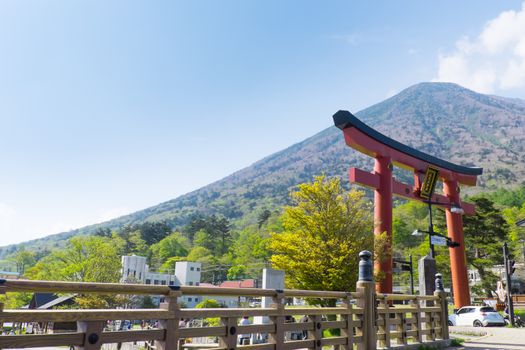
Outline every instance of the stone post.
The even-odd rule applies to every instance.
[[[419,295],[433,295],[434,291],[434,277],[436,273],[436,263],[435,259],[427,255],[418,261],[419,279]],[[422,306],[432,306],[432,302],[421,301]]]

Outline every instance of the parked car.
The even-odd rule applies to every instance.
[[[448,324],[452,326],[472,326],[476,327],[493,326],[505,326],[505,321],[503,317],[496,311],[492,307],[486,306],[467,306],[459,309],[453,314],[449,316],[448,320]]]

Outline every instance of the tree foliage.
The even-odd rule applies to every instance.
[[[118,282],[120,275],[120,258],[117,248],[110,239],[97,236],[78,236],[70,239],[66,248],[60,250],[56,250],[47,256],[41,259],[35,266],[28,270],[28,275],[31,279],[50,280],[80,281],[87,282]]]
[[[481,196],[488,199],[496,204],[500,206],[511,207],[522,207],[525,203],[525,184],[513,189],[502,188],[489,193],[484,193],[479,196]]]
[[[373,250],[374,237],[372,233],[373,225],[370,205],[364,199],[364,193],[354,190],[345,193],[338,178],[328,179],[324,176],[317,176],[313,182],[299,185],[297,191],[290,193],[293,205],[285,208],[282,218],[284,232],[272,234],[269,246],[273,253],[271,260],[274,268],[285,270],[287,287],[302,289],[331,290],[348,291],[354,289],[357,278],[359,252],[366,249]]]
[[[7,259],[14,263],[16,267],[17,272],[22,276],[23,276],[27,268],[33,266],[35,263],[35,253],[31,251],[26,250],[23,247],[18,250]]]
[[[184,237],[180,232],[174,232],[169,235],[150,247],[152,257],[151,260],[153,266],[159,267],[170,258],[179,257],[187,257],[190,247],[190,245],[186,237]]]
[[[500,210],[495,207],[493,202],[489,199],[481,197],[470,198],[476,206],[476,215],[472,216],[463,216],[465,246],[468,263],[479,271],[482,282],[481,287],[487,292],[496,288],[496,282],[498,277],[489,270],[493,265],[503,263],[502,252],[502,247],[503,243],[507,238],[508,230],[508,226]]]
[[[231,225],[228,219],[214,215],[208,217],[196,216],[185,229],[186,234],[190,239],[194,245],[200,246],[205,248],[212,252],[214,256],[222,256],[227,253],[232,242]]]

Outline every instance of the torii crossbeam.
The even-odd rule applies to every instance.
[[[477,176],[482,174],[482,168],[467,167],[451,163],[419,151],[385,136],[362,122],[348,111],[338,111],[333,117],[335,125],[343,131],[345,139],[347,145],[375,159],[374,171],[370,173],[356,168],[350,168],[349,173],[350,181],[356,183],[373,188],[375,193],[374,204],[375,234],[387,233],[390,250],[392,250],[392,196],[396,195],[410,199],[424,201],[420,196],[423,175],[429,166],[439,169],[439,178],[443,183],[444,195],[434,194],[430,200],[445,208],[448,236],[454,241],[460,243],[458,248],[449,248],[451,265],[452,280],[455,298],[455,307],[461,307],[470,304],[470,298],[461,214],[452,212],[450,207],[461,207],[466,215],[473,215],[476,211],[472,204],[465,203],[461,204],[459,184],[471,186],[476,186]],[[377,291],[381,293],[392,293],[392,253],[390,258],[382,262],[376,261],[375,270],[383,273],[385,277],[376,287]],[[414,175],[414,186],[405,184],[395,180],[392,175],[393,165],[412,171]]]

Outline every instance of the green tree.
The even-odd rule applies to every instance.
[[[34,294],[30,292],[13,292],[11,293],[7,293],[3,295],[0,295],[0,303],[4,303],[5,309],[16,309],[21,308],[29,304]]]
[[[165,222],[146,222],[137,226],[137,227],[141,234],[141,238],[145,241],[148,246],[157,243],[171,233],[171,227]]]
[[[271,215],[271,211],[265,208],[262,212],[258,214],[257,221],[258,227],[260,228],[265,224],[266,224]]]
[[[190,248],[190,245],[186,237],[184,237],[180,232],[174,232],[169,235],[150,247],[152,255],[151,261],[153,266],[160,266],[170,258],[175,257],[183,257],[187,256]]]
[[[246,266],[244,265],[234,265],[228,270],[227,277],[228,280],[239,280],[245,278],[246,274]]]
[[[225,306],[219,303],[217,300],[213,299],[205,299],[201,302],[199,303],[194,307],[199,308],[224,308]],[[208,318],[204,319],[205,325],[208,326],[219,326],[220,324],[220,318],[216,317],[218,318]]]
[[[106,237],[111,237],[112,235],[112,233],[110,229],[106,227],[107,228],[101,228],[103,227],[96,229],[93,235],[97,236]]]
[[[212,255],[210,251],[208,249],[201,246],[194,246],[190,251],[187,256],[187,260],[189,261],[198,262],[208,263],[209,262]]]
[[[503,209],[503,215],[509,227],[509,232],[510,246],[513,250],[514,256],[518,257],[523,260],[525,257],[525,253],[523,247],[523,241],[525,241],[525,227],[519,227],[515,224],[519,221],[525,219],[525,203],[520,207],[522,208],[517,207],[507,208]]]
[[[323,176],[317,176],[313,183],[300,184],[297,191],[290,194],[294,205],[285,208],[282,219],[284,232],[272,234],[269,246],[273,253],[271,260],[274,267],[285,271],[287,285],[292,288],[305,289],[347,291],[353,290],[357,279],[359,252],[366,249],[373,250],[374,238],[372,233],[373,223],[370,204],[364,200],[364,193],[354,190],[347,192],[343,190],[339,178],[328,179]],[[327,302],[316,301],[322,304]]]
[[[15,253],[7,259],[15,264],[17,272],[22,276],[24,275],[26,268],[30,267],[35,264],[35,253],[31,251],[28,251],[23,248],[18,249]]]
[[[225,306],[221,304],[216,300],[214,299],[204,299],[204,300],[196,305],[195,308],[222,308]]]
[[[425,204],[415,201],[410,201],[394,208],[393,213],[393,238],[394,250],[399,251],[408,248],[414,247],[420,243],[419,241],[413,239],[412,232],[416,229],[425,229],[428,225],[428,210]]]
[[[485,193],[478,195],[489,199],[493,202],[499,205],[507,207],[520,207],[525,204],[525,185],[522,185],[516,188],[510,189],[501,188],[489,193]]]
[[[232,237],[230,227],[230,222],[226,218],[213,215],[208,217],[196,216],[185,228],[186,235],[192,240],[193,244],[207,248],[216,256],[221,256],[227,253],[232,241]]]
[[[145,241],[141,237],[141,233],[138,229],[133,231],[129,225],[117,233],[112,233],[112,240],[118,247],[120,255],[125,255],[136,254],[142,256],[149,256],[149,247]]]
[[[495,207],[493,202],[489,199],[481,197],[473,197],[469,199],[476,205],[476,214],[473,216],[464,216],[463,221],[465,246],[467,258],[467,262],[479,272],[482,281],[481,286],[485,293],[489,294],[489,291],[495,289],[498,277],[489,270],[493,265],[502,263],[502,244],[507,238],[508,226],[500,210]]]
[[[236,233],[233,243],[230,249],[230,261],[233,266],[229,269],[227,277],[230,280],[234,280],[242,278],[256,278],[263,267],[269,256],[268,251],[265,246],[268,237],[268,233],[257,230],[253,227],[250,227]]]
[[[64,249],[56,250],[47,256],[43,258],[34,266],[27,271],[27,275],[32,279],[95,282],[118,282],[120,275],[120,259],[117,248],[110,239],[97,236],[78,236],[70,239],[67,245]]]
[[[144,222],[144,223],[133,225],[128,225],[123,228],[119,233],[120,236],[129,242],[129,238],[133,233],[138,234],[140,238],[144,241],[147,246],[153,245],[161,240],[171,233],[171,227],[165,222]]]

